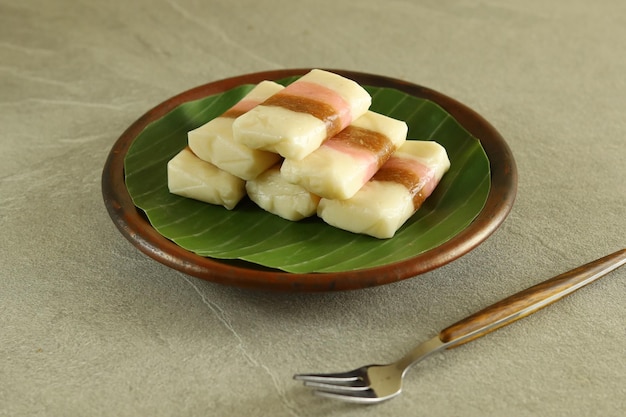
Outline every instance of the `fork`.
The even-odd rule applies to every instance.
[[[377,403],[393,398],[401,393],[403,377],[412,366],[429,356],[442,350],[454,348],[485,335],[497,329],[512,323],[537,311],[602,277],[626,263],[626,248],[547,280],[506,298],[440,331],[438,335],[422,343],[396,362],[385,365],[368,365],[348,372],[317,374],[295,374],[294,379],[304,381],[304,385],[313,388],[318,395],[356,403]]]

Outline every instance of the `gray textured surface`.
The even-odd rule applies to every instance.
[[[291,379],[293,372],[338,370],[372,362],[388,362],[462,316],[534,283],[625,246],[626,214],[626,3],[622,1],[375,1],[173,1],[0,0],[0,416],[196,416],[201,415],[272,416],[622,416],[626,407],[626,268],[541,312],[467,346],[431,358],[410,372],[403,396],[373,408],[317,400]],[[441,269],[401,283],[355,292],[311,295],[274,294],[238,290],[190,278],[140,255],[117,231],[105,211],[100,192],[100,175],[107,153],[121,132],[145,111],[174,94],[203,83],[248,72],[291,67],[330,67],[377,73],[425,85],[452,96],[477,110],[503,134],[515,154],[520,174],[518,200],[506,223],[478,249]]]

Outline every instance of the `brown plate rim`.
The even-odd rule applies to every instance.
[[[494,127],[475,111],[454,99],[429,88],[401,80],[373,74],[346,70],[327,69],[365,85],[398,89],[407,94],[433,101],[450,113],[463,127],[480,140],[490,163],[491,175],[491,187],[484,207],[471,224],[455,236],[437,247],[403,261],[372,268],[341,272],[296,274],[267,268],[241,261],[230,261],[202,257],[184,249],[161,235],[153,228],[140,209],[134,205],[126,187],[124,177],[124,158],[132,142],[148,124],[162,117],[181,104],[223,92],[243,84],[255,84],[264,80],[275,80],[307,73],[312,68],[295,68],[252,73],[211,82],[183,92],[159,104],[147,112],[127,128],[112,147],[102,172],[102,192],[105,205],[112,220],[122,234],[139,250],[150,257],[172,268],[192,276],[220,284],[245,288],[298,292],[309,292],[353,290],[387,284],[414,277],[442,266],[468,253],[489,237],[502,223],[511,211],[517,193],[517,171],[513,154],[504,139]]]

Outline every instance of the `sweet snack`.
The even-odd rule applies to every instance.
[[[259,149],[277,153],[286,158],[300,160],[315,150],[327,139],[335,135],[348,126],[351,122],[364,114],[371,104],[371,98],[367,91],[357,83],[339,75],[326,71],[314,69],[235,120],[233,124],[233,134],[236,141],[254,149]]]
[[[450,164],[445,148],[435,142],[429,141],[406,141],[369,181],[351,199],[341,200],[321,199],[318,208],[318,216],[330,225],[356,233],[366,234],[382,239],[393,237],[396,232],[420,207],[426,198],[430,196],[444,174],[449,168]]]
[[[168,188],[171,193],[209,203],[223,206],[229,210],[233,209],[246,194],[245,189],[245,181],[197,157],[187,146],[168,162],[167,166]]]
[[[346,199],[351,197],[370,179],[389,158],[397,148],[405,142],[408,128],[405,122],[374,112],[368,111],[339,133],[326,141],[316,150],[301,160],[286,159],[282,164],[281,171],[286,180],[299,185],[315,194],[328,199]]]
[[[167,163],[168,187],[171,193],[217,205],[232,210],[246,195],[263,210],[291,221],[298,221],[316,214],[328,224],[348,231],[370,235],[382,239],[391,238],[431,194],[451,165],[444,147],[432,141],[407,141],[408,126],[405,122],[368,110],[372,99],[365,89],[355,82],[333,73],[315,69],[285,87],[271,81],[262,81],[226,112],[187,134],[188,146]]]
[[[252,179],[277,162],[281,158],[277,154],[261,150],[252,149],[234,140],[232,126],[235,119],[253,108],[266,99],[284,88],[280,84],[270,81],[263,81],[256,86],[240,101],[220,116],[197,128],[188,133],[188,144],[192,151],[200,158],[231,174],[246,180]]]
[[[309,192],[300,186],[289,182],[281,175],[279,163],[265,171],[256,178],[247,182],[246,187],[249,198],[260,207],[269,212],[277,215],[288,220],[297,221],[315,215],[320,197]]]

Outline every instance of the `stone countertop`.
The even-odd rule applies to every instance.
[[[411,370],[402,396],[372,408],[318,399],[291,378],[295,372],[344,370],[369,363],[389,362],[458,319],[533,284],[626,246],[626,3],[617,0],[436,2],[384,1],[162,1],[0,0],[0,297],[0,416],[503,416],[621,416],[626,408],[626,267],[534,315],[466,346],[433,356]],[[182,274],[146,257],[120,235],[104,208],[100,185],[103,164],[113,144],[127,127],[150,108],[176,94],[204,83],[251,72],[300,67],[327,67],[380,74],[433,88],[472,107],[498,129],[513,151],[520,174],[516,204],[504,224],[478,248],[446,266],[408,280],[363,290],[316,294],[295,294],[245,290],[204,281]]]

